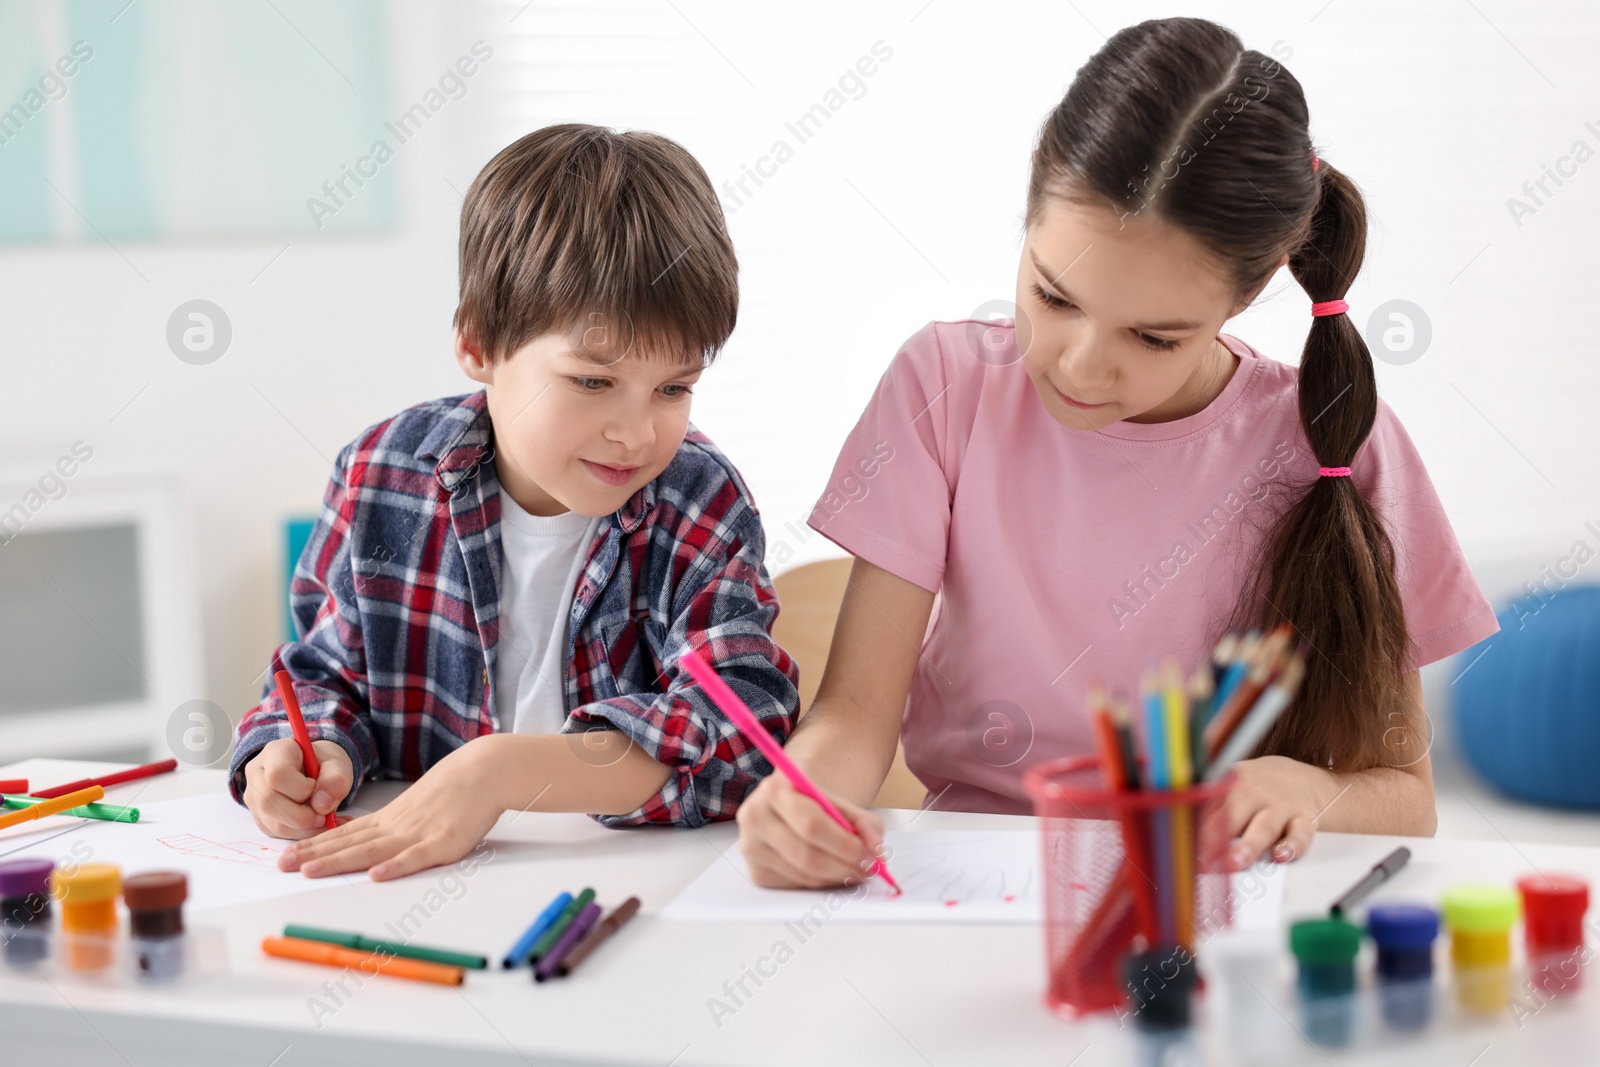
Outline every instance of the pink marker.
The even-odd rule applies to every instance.
[[[683,654],[679,662],[719,708],[729,717],[740,731],[774,767],[789,779],[797,791],[816,802],[838,825],[854,834],[858,834],[856,828],[792,761],[752,712],[697,651],[690,649]],[[875,859],[873,871],[893,888],[896,896],[902,892],[880,857]]]

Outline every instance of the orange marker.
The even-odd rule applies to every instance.
[[[320,765],[315,755],[289,673],[283,669],[275,673],[275,682],[284,704],[293,735],[302,753],[304,772],[315,781],[320,775]],[[325,827],[331,829],[338,825],[335,813],[331,811],[326,814]]]
[[[353,968],[368,976],[378,974],[455,986],[462,985],[465,971],[460,967],[416,960],[380,953],[353,950],[322,942],[270,936],[263,939],[261,945],[263,952],[272,957],[345,968]]]
[[[40,819],[76,807],[102,799],[105,794],[104,787],[95,785],[1,815],[0,816],[0,830],[28,821]]]

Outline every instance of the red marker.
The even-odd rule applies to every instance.
[[[18,795],[27,794],[29,783],[27,779],[0,779],[0,793],[6,793]]]
[[[177,759],[168,759],[101,776],[80,780],[33,792],[30,796],[51,799],[84,789],[94,785],[106,787],[175,770],[177,766]]]
[[[284,705],[291,729],[302,754],[304,772],[315,780],[320,776],[320,765],[314,753],[307,729],[293,687],[291,677],[287,671],[281,670],[275,673],[276,684]],[[331,811],[326,814],[325,827],[331,829],[338,825],[335,813]]]

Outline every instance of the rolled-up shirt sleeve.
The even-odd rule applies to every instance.
[[[618,730],[673,772],[666,784],[631,813],[593,816],[602,824],[615,827],[662,824],[692,827],[733,817],[745,794],[774,769],[679,665],[682,654],[691,648],[701,653],[779,743],[785,742],[794,728],[799,702],[797,664],[770,636],[778,608],[777,596],[762,564],[766,544],[757,512],[746,507],[720,553],[704,553],[679,584],[670,625],[659,638],[646,633],[661,669],[659,692],[629,694],[583,704],[570,715],[564,733],[600,728]]]

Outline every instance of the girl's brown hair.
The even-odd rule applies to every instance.
[[[1366,213],[1356,184],[1324,160],[1314,170],[1305,97],[1294,76],[1272,57],[1245,48],[1234,32],[1204,19],[1172,18],[1143,22],[1117,32],[1085,64],[1044,123],[1032,161],[1026,219],[1031,224],[1050,198],[1108,207],[1121,218],[1146,213],[1191,235],[1226,273],[1237,299],[1260,292],[1286,254],[1291,273],[1315,302],[1341,299],[1365,258]],[[1290,622],[1311,648],[1300,696],[1256,749],[1343,771],[1392,764],[1389,730],[1413,727],[1405,701],[1405,666],[1410,647],[1390,541],[1375,510],[1348,477],[1320,477],[1290,491],[1298,497],[1277,512],[1263,540],[1251,587],[1243,590],[1224,628],[1239,630]],[[1346,314],[1312,318],[1299,369],[1298,408],[1305,436],[1321,467],[1349,467],[1375,423],[1377,396],[1372,359],[1362,336]]]

